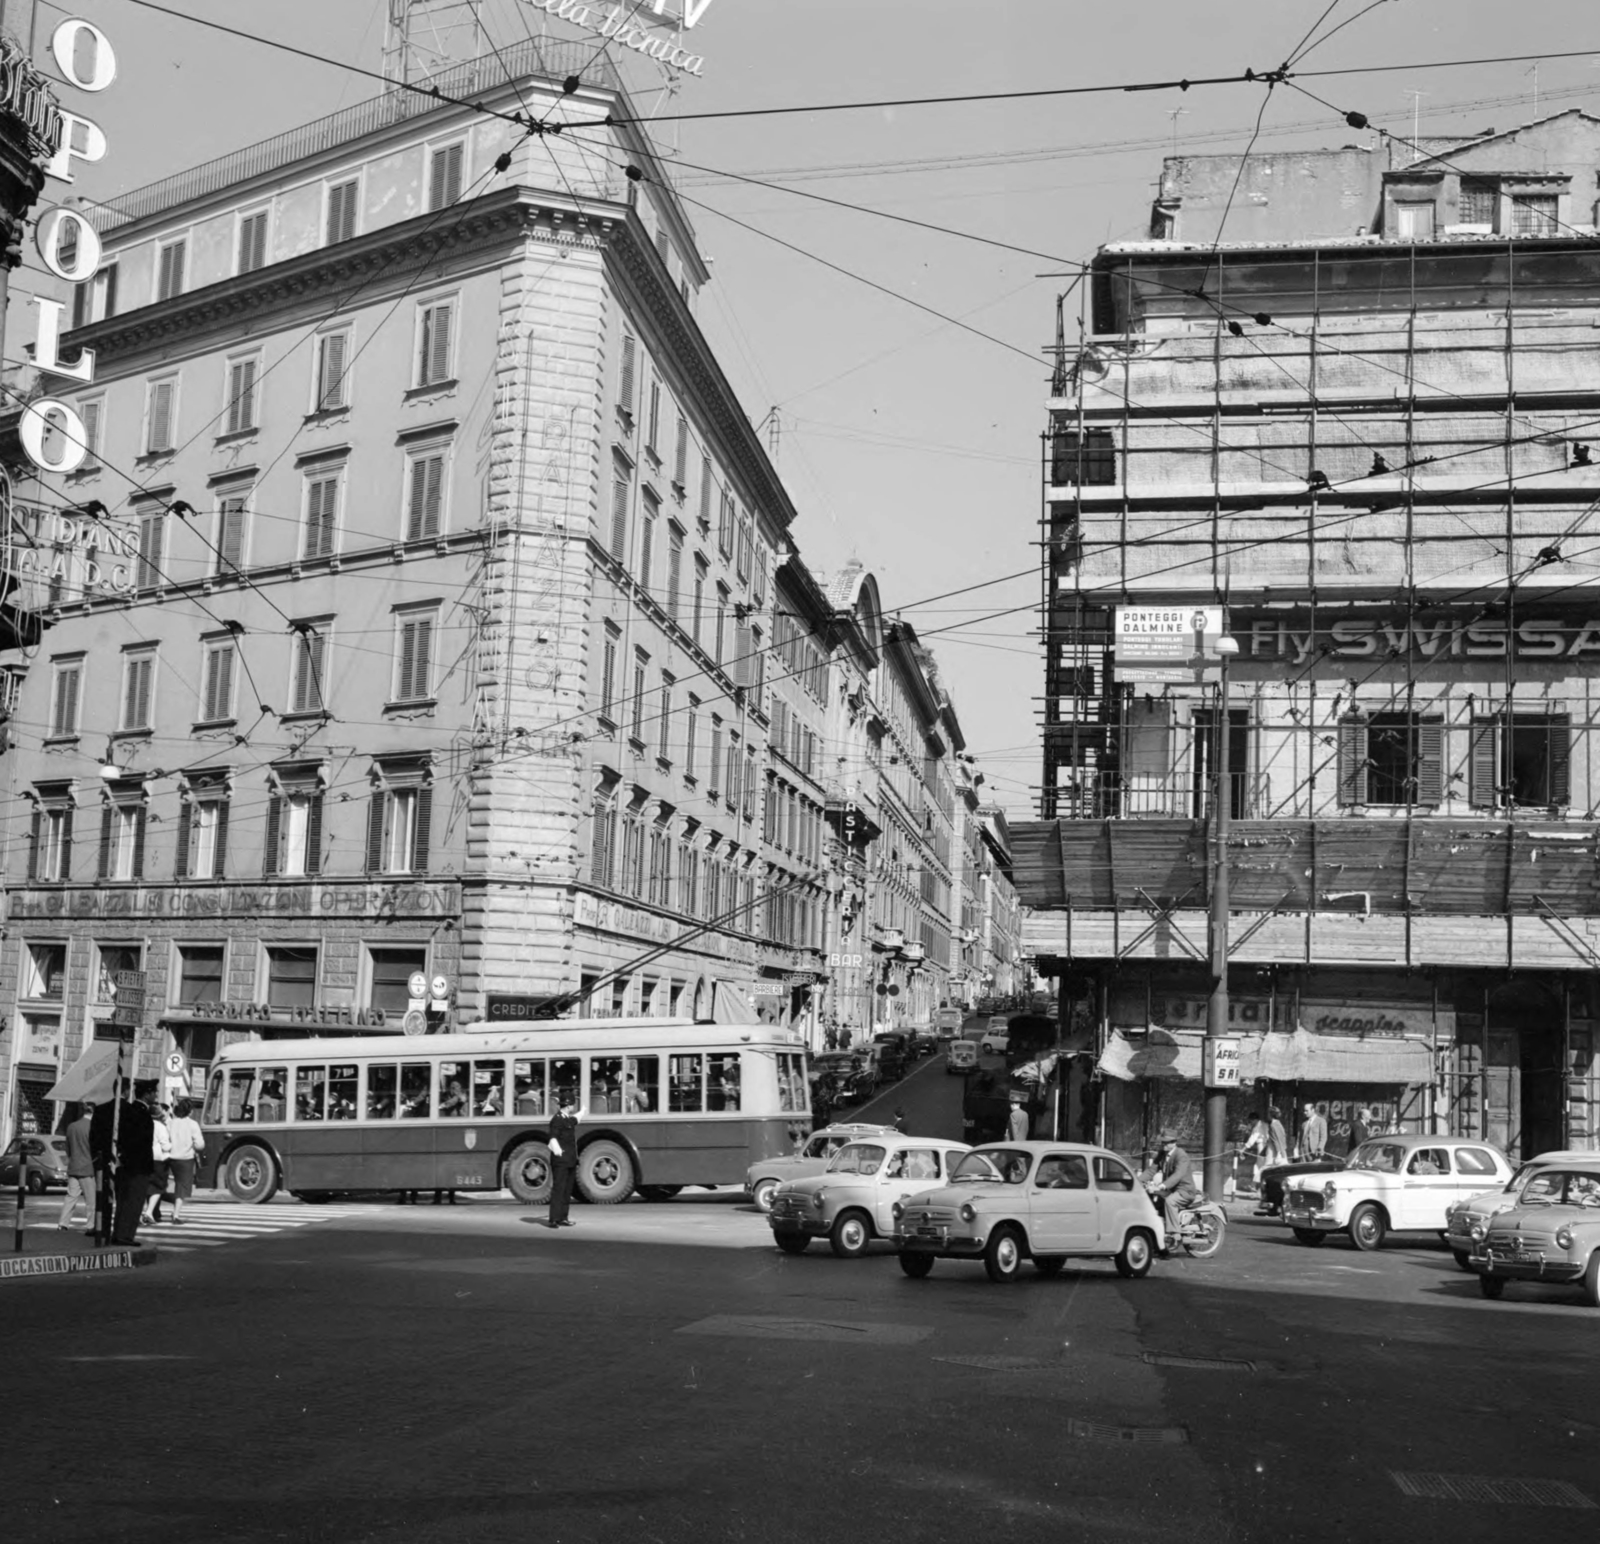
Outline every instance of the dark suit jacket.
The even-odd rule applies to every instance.
[[[575,1117],[558,1114],[550,1122],[550,1135],[561,1145],[561,1154],[554,1159],[557,1166],[569,1167],[575,1165],[578,1145],[577,1132],[578,1123]]]
[[[123,1100],[121,1106],[117,1129],[117,1154],[124,1173],[149,1175],[154,1173],[153,1136],[154,1120],[148,1108],[141,1103]],[[108,1167],[111,1156],[113,1105],[109,1102],[96,1107],[91,1118],[90,1142],[95,1164],[102,1168]]]

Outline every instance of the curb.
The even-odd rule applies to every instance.
[[[136,1268],[153,1265],[158,1258],[158,1248],[154,1244],[105,1248],[91,1253],[0,1256],[0,1279],[77,1274]]]

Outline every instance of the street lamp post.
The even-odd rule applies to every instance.
[[[1212,985],[1208,1001],[1206,1027],[1207,1053],[1202,1061],[1206,1071],[1203,1168],[1204,1187],[1207,1198],[1220,1203],[1225,1198],[1226,1166],[1227,1093],[1224,1087],[1213,1086],[1216,1043],[1229,1035],[1228,967],[1229,963],[1229,894],[1228,847],[1231,806],[1229,663],[1240,647],[1235,639],[1223,635],[1216,644],[1220,662],[1213,740],[1214,790],[1212,804],[1209,945]]]

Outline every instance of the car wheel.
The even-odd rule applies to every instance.
[[[934,1256],[924,1252],[910,1252],[902,1251],[899,1256],[900,1267],[905,1275],[913,1279],[924,1279],[931,1273],[934,1263]]]
[[[272,1199],[278,1188],[279,1180],[276,1162],[267,1150],[255,1143],[246,1143],[233,1151],[227,1162],[226,1187],[238,1201],[253,1204],[264,1204]]]
[[[1122,1248],[1114,1258],[1114,1265],[1119,1275],[1127,1279],[1138,1279],[1147,1275],[1151,1268],[1155,1253],[1154,1239],[1146,1229],[1135,1229],[1127,1235]]]
[[[543,1205],[549,1202],[552,1193],[553,1167],[547,1144],[541,1141],[526,1141],[515,1147],[506,1159],[503,1175],[503,1183],[520,1203],[530,1205]]]
[[[41,1194],[45,1191],[46,1185],[43,1175],[36,1171],[30,1170],[27,1176],[26,1188],[29,1193],[35,1195]]]
[[[1356,1247],[1363,1252],[1375,1251],[1382,1246],[1387,1232],[1387,1224],[1382,1210],[1375,1204],[1367,1203],[1358,1207],[1350,1218],[1349,1233]]]
[[[1300,1244],[1310,1247],[1321,1247],[1326,1241],[1329,1234],[1313,1229],[1294,1228],[1293,1232],[1296,1239]]]
[[[1033,1260],[1033,1265],[1038,1274],[1048,1278],[1058,1276],[1064,1268],[1067,1262],[1067,1255],[1034,1255]]]
[[[1585,1300],[1589,1306],[1600,1308],[1600,1249],[1591,1254],[1583,1276],[1583,1289]]]
[[[830,1246],[835,1255],[842,1258],[857,1258],[866,1252],[874,1232],[871,1222],[865,1214],[855,1209],[841,1213],[835,1220],[829,1234]]]
[[[576,1181],[577,1189],[587,1202],[597,1205],[615,1205],[627,1200],[634,1190],[635,1172],[633,1161],[626,1149],[616,1142],[602,1139],[589,1144],[580,1151]]]
[[[1506,1279],[1482,1273],[1479,1277],[1479,1285],[1482,1296],[1488,1299],[1497,1300],[1503,1296],[1506,1285]]]
[[[1464,1271],[1471,1272],[1470,1256],[1467,1251],[1452,1248],[1451,1253],[1457,1266]]]
[[[764,1214],[770,1212],[779,1181],[775,1178],[767,1177],[758,1181],[751,1191],[751,1198],[757,1209]]]
[[[985,1246],[983,1257],[986,1270],[990,1280],[1000,1284],[1014,1282],[1020,1273],[1024,1252],[1023,1241],[1017,1229],[1009,1225],[1000,1225],[992,1231]]]
[[[788,1254],[803,1254],[809,1246],[810,1240],[808,1235],[794,1231],[776,1231],[774,1237],[778,1248]]]
[[[650,1202],[664,1202],[677,1196],[684,1187],[680,1185],[643,1185],[638,1188],[638,1192],[643,1199]]]

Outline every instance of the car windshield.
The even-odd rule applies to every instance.
[[[1025,1183],[1031,1162],[1031,1155],[1025,1151],[1006,1149],[967,1153],[951,1173],[952,1182],[966,1181],[1020,1185]]]
[[[1590,1171],[1544,1170],[1531,1177],[1523,1193],[1522,1200],[1525,1205],[1563,1205],[1590,1208],[1600,1208],[1600,1174]]]
[[[841,1149],[834,1157],[828,1166],[828,1172],[834,1174],[848,1174],[871,1175],[877,1173],[884,1160],[886,1149],[882,1146],[865,1143],[853,1143]]]
[[[1362,1144],[1348,1164],[1351,1169],[1387,1173],[1400,1173],[1407,1152],[1400,1145],[1387,1142],[1375,1141]]]

